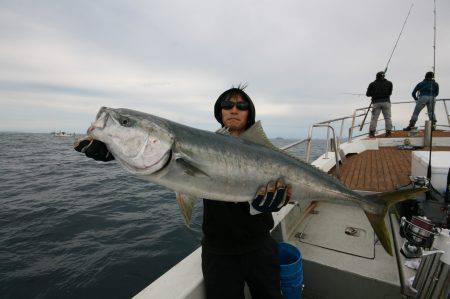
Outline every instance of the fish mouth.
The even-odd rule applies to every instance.
[[[103,106],[97,114],[95,120],[87,130],[87,135],[91,135],[92,137],[92,134],[95,130],[100,129],[100,130],[105,128],[109,119],[115,121],[110,115],[107,110],[109,109]]]
[[[120,162],[129,170],[137,174],[152,174],[160,171],[167,167],[170,163],[173,154],[171,149],[169,149],[169,150],[165,152],[163,156],[158,160],[149,166],[141,167],[134,166],[124,160],[120,159]],[[163,164],[157,169],[152,169],[156,166],[160,164]]]
[[[151,150],[151,144],[155,141],[145,129],[143,133],[136,136],[138,138],[142,138],[139,143],[135,145],[132,151],[125,151],[119,146],[114,146],[115,143],[109,144],[112,148],[108,147],[116,159],[131,173],[146,175],[159,171],[166,167],[170,162],[172,158],[172,147],[167,145],[167,148],[154,149],[158,152],[145,159],[145,152],[149,145]],[[111,138],[110,133],[107,129],[116,126],[124,132],[120,134],[124,135],[129,128],[123,128],[118,119],[116,109],[105,107],[101,107],[96,116],[95,120],[88,129],[88,135],[97,140],[107,143],[106,139]],[[147,160],[150,165],[146,164]],[[152,158],[155,158],[154,162]]]

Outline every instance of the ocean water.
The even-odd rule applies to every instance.
[[[175,199],[174,193],[166,188],[144,181],[127,173],[114,161],[108,163],[96,162],[73,150],[74,137],[57,138],[46,134],[0,133],[0,298],[128,298],[136,294],[199,246],[201,238],[202,202],[198,202],[194,213],[192,230],[186,228]],[[313,159],[323,152],[324,141],[314,141],[313,146]],[[277,145],[288,144],[289,140],[275,139]],[[300,147],[293,152],[303,157],[304,149]]]

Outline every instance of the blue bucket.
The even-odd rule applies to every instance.
[[[279,243],[280,275],[280,280],[282,293],[284,299],[301,299],[301,294],[303,282],[302,259],[299,249],[292,245],[287,243]]]

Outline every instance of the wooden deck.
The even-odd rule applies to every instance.
[[[391,136],[389,137],[384,137],[384,134],[380,134],[375,137],[380,138],[396,138],[415,137],[424,137],[424,131],[422,130],[420,130],[416,136],[409,136],[410,132],[406,131],[393,131]],[[450,131],[438,130],[434,131],[433,132],[433,137],[450,137]]]
[[[412,155],[410,150],[399,150],[395,147],[380,147],[379,150],[368,150],[356,155],[348,155],[344,163],[340,165],[341,181],[347,186],[352,189],[383,192],[393,190],[398,186],[404,185],[410,182],[409,178],[411,171],[411,159]],[[435,146],[432,151],[450,151],[450,147],[442,147]],[[335,175],[335,167],[329,172]]]

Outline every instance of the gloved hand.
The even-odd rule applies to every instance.
[[[82,139],[78,139],[74,144],[74,149],[79,152],[84,153],[88,157],[93,159],[99,161],[107,162],[115,159],[113,155],[109,151],[104,143],[100,141],[96,140],[88,136]]]
[[[278,211],[289,202],[292,194],[292,186],[284,183],[283,179],[279,178],[276,182],[271,181],[265,186],[260,188],[256,194],[254,199],[251,204],[254,209],[260,212],[266,213],[267,212],[276,212]]]

